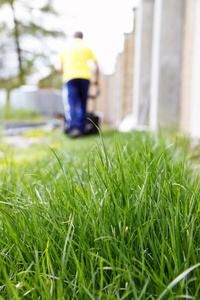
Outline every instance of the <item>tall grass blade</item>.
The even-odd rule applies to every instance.
[[[200,263],[199,263],[195,265],[186,270],[174,279],[167,287],[162,293],[159,297],[158,300],[162,299],[169,291],[170,290],[180,281],[185,277],[192,271],[197,268],[200,267]]]

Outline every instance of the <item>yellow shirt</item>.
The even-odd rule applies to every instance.
[[[60,53],[60,60],[63,66],[63,82],[66,82],[70,80],[78,78],[91,80],[91,70],[88,65],[88,59],[92,59],[95,63],[97,60],[94,54],[91,49],[84,45],[82,39],[77,38],[75,39],[74,39],[72,43],[64,52]]]

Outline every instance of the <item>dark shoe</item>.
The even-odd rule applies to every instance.
[[[69,135],[70,131],[68,128],[65,128],[63,132],[65,132],[63,133]]]
[[[68,134],[70,138],[74,138],[81,137],[83,134],[76,128],[74,128],[70,130]]]

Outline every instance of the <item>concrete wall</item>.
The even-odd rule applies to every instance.
[[[122,58],[121,56],[123,66],[122,67],[122,80],[121,84],[122,94],[122,103],[121,108],[122,112],[121,115],[121,119],[124,119],[126,115],[131,113],[132,112],[133,92],[133,77],[134,57],[134,31],[131,33],[123,35],[125,39],[124,44],[124,51],[122,54]]]
[[[162,125],[171,124],[169,125],[178,127],[179,121],[179,107],[181,84],[181,65],[183,37],[184,15],[184,8],[185,2],[182,0],[169,0],[167,1],[163,1],[162,14],[161,30],[160,51],[160,72],[159,95],[158,122]]]
[[[152,89],[152,84],[154,79],[152,76],[152,69],[154,65],[153,57],[151,51],[154,47],[155,40],[152,38],[155,32],[155,27],[152,35],[152,25],[156,17],[153,7],[161,4],[161,17],[159,37],[158,44],[159,54],[157,58],[158,72],[159,76],[157,84],[158,100],[157,110],[154,115],[157,125],[160,124],[165,127],[170,127],[190,132],[193,135],[197,135],[198,130],[200,135],[200,124],[198,114],[200,107],[200,87],[199,83],[200,73],[200,34],[200,0],[170,0],[166,1],[146,0],[141,0],[141,5],[138,10],[142,14],[141,43],[141,60],[139,72],[140,73],[139,84],[139,106],[138,121],[137,125],[142,124],[149,124],[148,118],[141,118],[142,111],[148,110],[148,103],[152,108],[152,102],[145,101],[145,95],[148,100],[148,91]]]
[[[118,127],[118,126],[127,114],[132,113],[133,95],[133,88],[134,58],[134,31],[124,35],[124,51],[118,55],[115,68],[115,73],[111,75],[107,76],[102,76],[100,79],[100,85],[101,95],[97,98],[96,112],[101,111],[104,115],[104,122],[108,123],[114,127]]]
[[[109,115],[109,98],[108,94],[109,90],[109,76],[101,76],[99,82],[100,80],[99,88],[100,92],[98,97],[96,99],[90,98],[88,98],[87,107],[87,111],[90,112],[95,112],[99,114],[102,118],[102,120],[104,123],[108,123]],[[96,87],[91,85],[90,88],[89,94],[94,95],[96,94]]]
[[[111,101],[112,101],[112,121],[114,126],[118,126],[122,117],[122,110],[123,88],[123,61],[122,56],[123,55],[119,54],[116,65],[116,71],[114,75],[113,84],[113,96]]]
[[[190,127],[190,131],[192,136],[196,138],[200,138],[200,119],[199,115],[200,109],[200,0],[196,0],[195,19],[195,24],[194,41],[193,62],[192,83],[192,92],[191,103],[191,107],[190,120],[191,118]]]
[[[139,83],[140,81],[139,92],[139,112],[138,119],[139,125],[144,124],[148,124],[149,120],[148,119],[150,93],[151,71],[151,64],[152,48],[153,26],[153,16],[154,2],[151,0],[143,1],[142,8],[142,29],[141,36],[142,34],[141,49],[141,53],[140,72],[140,76]]]
[[[43,116],[47,116],[52,117],[56,113],[63,113],[64,109],[62,99],[62,91],[58,90],[48,89],[40,89],[36,87],[32,87],[30,88],[25,86],[12,90],[10,94],[10,100],[9,104],[11,108],[18,109],[22,109],[40,113]]]
[[[194,40],[195,34],[196,8],[197,0],[185,0],[184,18],[185,22],[184,21],[183,32],[182,64],[181,77],[180,104],[179,117],[180,121],[179,126],[180,130],[188,132],[190,131],[190,121],[191,109],[192,87],[193,68],[194,58]]]
[[[104,95],[108,104],[107,110],[108,114],[106,120],[112,125],[116,125],[131,111],[131,107],[137,110],[137,116],[132,115],[136,120],[136,126],[142,124],[150,125],[149,112],[155,112],[154,130],[160,124],[165,127],[170,127],[182,130],[190,133],[194,136],[200,136],[200,120],[199,116],[200,104],[200,39],[200,0],[141,0],[141,6],[136,10],[136,20],[140,20],[142,26],[138,26],[136,21],[136,32],[134,31],[130,34],[125,35],[124,52],[119,55],[116,64],[115,74],[107,78],[107,85],[104,81],[104,87],[108,90]],[[160,12],[161,19],[159,22],[160,29],[156,39],[153,38],[155,33],[155,22],[156,12],[160,11],[155,9],[159,3],[161,8]],[[156,107],[156,111],[152,109],[152,90],[153,82],[158,95]],[[158,77],[155,84],[152,71],[156,64]],[[137,56],[137,61],[134,61],[134,55],[137,48],[140,52]],[[159,54],[157,58],[153,54],[152,49],[157,49]],[[154,47],[155,40],[159,44],[157,48]],[[153,119],[153,114],[151,113],[151,122]],[[137,28],[139,28],[139,39],[138,34]],[[139,103],[137,107],[133,105]],[[105,106],[101,109],[105,111]]]

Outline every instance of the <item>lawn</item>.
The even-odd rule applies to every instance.
[[[200,206],[199,173],[186,153],[186,144],[175,138],[169,140],[159,132],[158,134],[142,132],[121,133],[106,129],[102,131],[102,136],[93,136],[75,140],[71,140],[58,130],[48,135],[37,133],[38,143],[28,149],[13,149],[1,144],[0,149],[5,155],[0,161],[0,299],[156,299],[199,299],[200,295]]]

